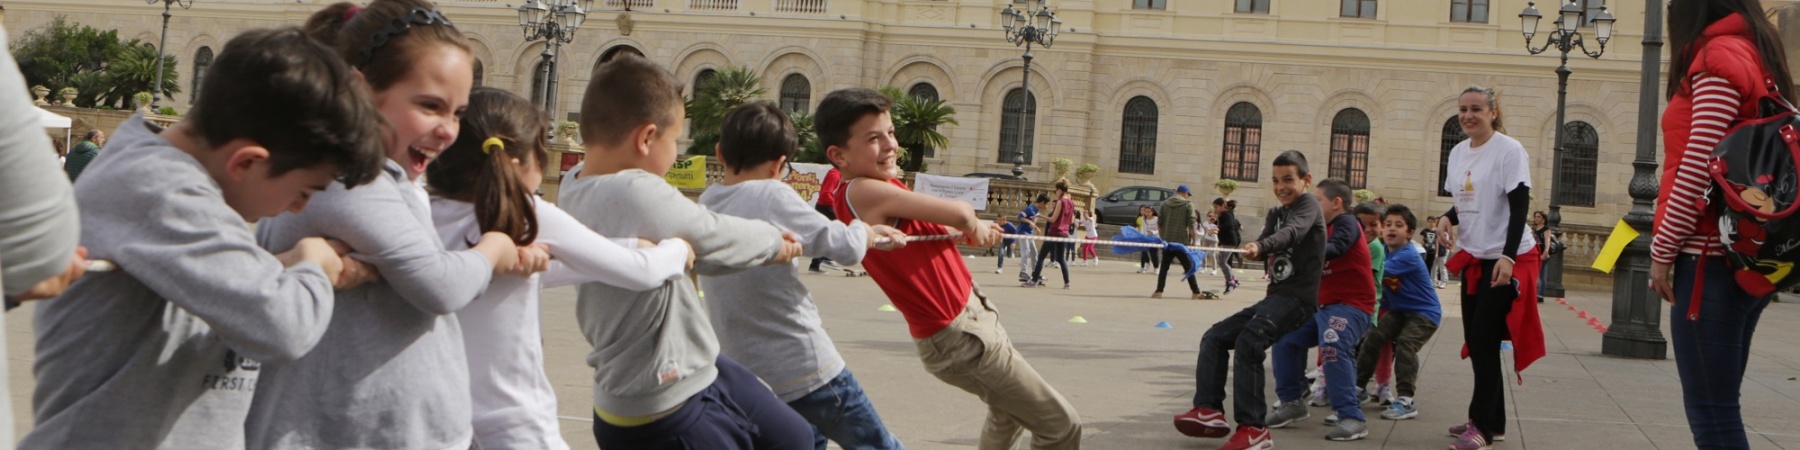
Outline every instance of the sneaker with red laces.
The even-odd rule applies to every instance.
[[[1469,430],[1474,428],[1471,421],[1448,428],[1449,434],[1454,437],[1460,436]],[[1504,434],[1500,433],[1494,433],[1492,436],[1494,442],[1501,442],[1506,440]]]
[[[1197,407],[1185,413],[1174,416],[1173,421],[1174,425],[1182,434],[1193,437],[1210,438],[1221,438],[1226,436],[1232,431],[1221,411],[1205,408]]]
[[[1267,428],[1256,427],[1245,425],[1240,425],[1230,439],[1222,446],[1219,450],[1272,450],[1274,446],[1272,436]]]
[[[1456,440],[1449,445],[1449,450],[1484,450],[1492,448],[1491,443],[1484,439],[1480,431],[1472,427],[1468,427]]]

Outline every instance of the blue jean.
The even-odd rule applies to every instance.
[[[825,385],[798,399],[788,402],[789,406],[813,426],[815,449],[826,450],[828,439],[839,444],[845,450],[903,450],[904,446],[886,429],[882,420],[850,370],[847,368]]]
[[[1704,269],[1703,299],[1697,321],[1687,317],[1699,263],[1697,256],[1683,255],[1677,259],[1672,281],[1676,299],[1670,314],[1671,337],[1682,386],[1685,409],[1696,446],[1701,449],[1749,449],[1741,414],[1740,393],[1754,332],[1762,312],[1770,302],[1769,298],[1755,298],[1738,287],[1727,261],[1720,257],[1708,257]]]
[[[1284,402],[1299,400],[1309,388],[1305,377],[1307,350],[1319,346],[1323,362],[1321,369],[1326,381],[1326,393],[1340,418],[1365,420],[1357,399],[1356,372],[1357,347],[1370,324],[1370,315],[1354,307],[1344,304],[1334,304],[1323,307],[1297,329],[1287,334],[1274,344],[1271,354],[1277,397]]]

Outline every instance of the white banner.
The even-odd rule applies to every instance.
[[[832,166],[826,164],[790,163],[791,170],[783,180],[796,190],[799,195],[810,205],[816,205],[817,201],[822,190],[831,188],[822,185]]]
[[[950,200],[962,201],[968,203],[977,211],[984,211],[986,206],[990,178],[974,178],[941,176],[918,173],[915,177],[914,190],[920,193]]]

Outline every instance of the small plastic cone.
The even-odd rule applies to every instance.
[[[890,304],[886,304],[879,307],[877,311],[889,312],[893,312],[898,310]]]
[[[1071,323],[1087,323],[1087,320],[1081,316],[1074,316],[1068,321]]]
[[[1155,328],[1164,329],[1168,329],[1173,328],[1171,324],[1165,321],[1162,321],[1155,325]]]

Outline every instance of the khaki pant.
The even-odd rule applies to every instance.
[[[1013,346],[1003,327],[999,324],[997,311],[985,298],[971,298],[963,313],[944,329],[925,339],[914,340],[926,370],[945,382],[979,396],[990,408],[980,441],[980,450],[1009,450],[1024,430],[1032,431],[1032,449],[1076,449],[1080,448],[1081,428],[1077,412],[1058,392],[1048,385]]]

